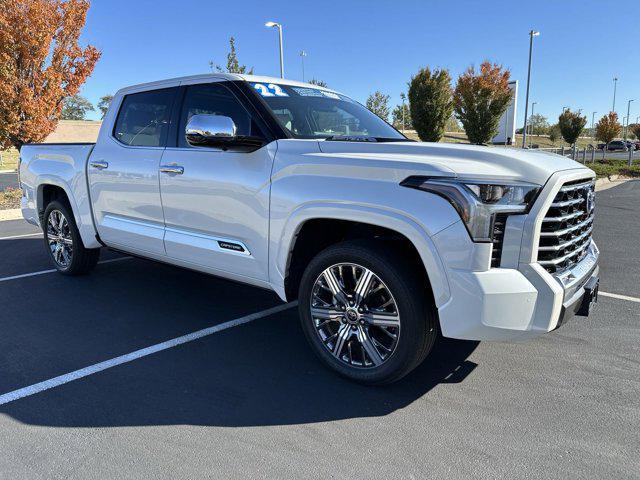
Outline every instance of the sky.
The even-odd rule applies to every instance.
[[[305,79],[316,78],[324,80],[329,86],[363,103],[369,94],[377,90],[390,95],[392,106],[398,104],[411,76],[424,66],[448,69],[454,81],[468,67],[488,60],[504,65],[519,82],[518,103],[518,126],[523,124],[530,29],[541,31],[534,43],[529,104],[536,101],[535,112],[545,115],[553,124],[565,106],[586,113],[590,126],[592,112],[597,111],[596,120],[612,109],[614,77],[618,77],[615,109],[621,118],[626,115],[627,100],[636,99],[630,106],[632,123],[640,113],[640,56],[638,48],[640,0],[607,1],[543,0],[518,1],[418,0],[397,1],[379,0],[268,1],[170,0],[92,0],[81,42],[101,49],[102,57],[81,91],[95,105],[102,96],[128,85],[174,77],[210,72],[209,60],[225,66],[230,36],[235,36],[239,62],[253,68],[256,74],[279,76],[278,30],[264,27],[264,22],[272,20],[283,24],[285,77],[302,81],[301,49],[305,51]],[[93,113],[89,117],[96,120],[100,115]]]

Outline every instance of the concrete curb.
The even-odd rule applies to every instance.
[[[617,175],[612,175],[608,177],[597,178],[595,186],[596,191],[600,191],[608,189],[615,186],[620,185],[632,179],[630,178],[624,177]]]
[[[0,210],[0,221],[5,221],[22,219],[22,213],[20,208],[16,208],[18,209],[12,209]]]

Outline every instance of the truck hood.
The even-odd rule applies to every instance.
[[[379,143],[371,142],[318,141],[320,156],[324,157],[326,161],[343,166],[382,167],[395,169],[398,174],[419,174],[433,176],[458,177],[489,180],[522,181],[543,185],[553,173],[564,170],[579,169],[590,170],[581,164],[562,156],[541,151],[514,148],[479,146],[462,144],[407,142]]]

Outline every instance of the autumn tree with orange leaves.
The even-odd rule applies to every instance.
[[[508,107],[512,97],[511,91],[509,87],[510,72],[502,68],[502,66],[485,61],[480,65],[480,70],[477,74],[473,66],[469,67],[459,78],[454,93],[454,107],[456,116],[462,124],[470,142],[474,144],[487,144],[498,132],[500,119]]]
[[[41,141],[56,128],[65,97],[75,95],[92,71],[101,54],[94,46],[79,47],[78,42],[89,6],[89,0],[0,0],[0,150],[13,146],[19,149],[24,143]]]

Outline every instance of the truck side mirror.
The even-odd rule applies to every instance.
[[[237,129],[233,120],[229,117],[220,115],[206,114],[198,114],[191,116],[186,126],[185,133],[187,142],[193,146],[222,146],[232,144],[237,137],[236,133]]]

